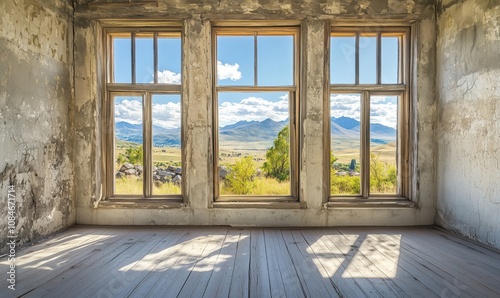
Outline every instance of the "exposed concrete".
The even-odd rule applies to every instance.
[[[435,152],[436,104],[434,96],[435,46],[435,21],[434,0],[383,1],[370,0],[358,1],[261,1],[253,0],[235,1],[154,1],[126,3],[119,1],[78,1],[75,11],[75,85],[76,91],[73,109],[75,125],[75,182],[77,205],[77,222],[81,224],[179,224],[202,225],[294,226],[371,225],[428,225],[434,223],[436,186],[435,179]],[[302,24],[301,73],[301,137],[303,141],[300,160],[300,200],[308,205],[305,209],[212,208],[212,138],[211,20],[251,20],[288,19]],[[325,26],[339,17],[364,20],[371,19],[415,20],[414,75],[413,81],[412,134],[415,141],[412,161],[415,165],[411,199],[418,203],[418,208],[324,208],[327,181],[322,178],[324,158],[323,127],[325,81],[327,74],[323,66],[327,61],[325,49],[328,38]],[[100,30],[96,20],[100,18],[123,18],[127,17],[142,18],[182,19],[184,23],[183,113],[185,141],[185,208],[158,210],[137,208],[127,209],[94,208],[101,195],[100,153],[102,124],[100,85]]]
[[[0,132],[0,190],[0,253],[7,251],[8,221],[7,187],[12,184],[15,188],[16,216],[16,242],[20,245],[74,224],[76,215],[74,203],[72,162],[70,156],[71,138],[69,132],[68,104],[72,98],[72,85],[73,39],[72,20],[73,10],[67,1],[7,0],[0,3]]]
[[[438,200],[436,222],[446,228],[493,246],[500,248],[500,2],[484,0],[468,0],[464,1],[439,1],[438,12],[439,35],[437,56],[438,66],[437,70],[439,99],[438,170]]]

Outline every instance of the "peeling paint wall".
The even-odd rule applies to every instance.
[[[438,201],[436,222],[441,226],[495,247],[500,248],[500,2],[484,0],[467,0],[465,1],[440,1],[438,7],[438,24],[439,32],[437,57],[439,123],[438,144]]]
[[[9,185],[15,186],[16,218],[16,242],[21,245],[74,224],[76,215],[74,203],[72,162],[70,155],[71,142],[68,109],[72,96],[72,87],[73,35],[72,18],[73,10],[68,1],[8,0],[0,2],[0,142],[0,182],[1,186],[0,203],[0,254],[7,251],[8,200],[7,191]]]
[[[75,194],[77,202],[77,223],[114,225],[131,224],[237,225],[254,226],[321,226],[344,225],[428,225],[434,223],[436,200],[435,166],[436,142],[435,59],[435,2],[431,0],[340,0],[336,1],[296,0],[273,1],[269,0],[175,1],[93,1],[81,0],[75,3],[75,101],[71,108],[75,127]],[[299,193],[305,209],[212,208],[213,197],[212,174],[212,73],[211,32],[212,20],[296,20],[301,25],[301,119],[300,138],[304,141],[301,149]],[[328,93],[327,80],[328,73],[323,66],[328,61],[325,51],[328,41],[327,27],[336,20],[355,20],[368,21],[385,19],[414,22],[413,75],[412,132],[415,143],[411,162],[415,165],[412,186],[412,199],[418,204],[418,208],[325,208],[327,182],[321,178],[325,158],[323,141],[324,94]],[[101,207],[95,204],[102,197],[101,139],[105,121],[100,113],[102,102],[102,77],[101,32],[98,19],[150,18],[182,21],[184,34],[183,53],[183,108],[186,182],[185,207],[169,209],[147,209],[139,206],[122,209]]]

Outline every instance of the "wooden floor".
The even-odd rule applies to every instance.
[[[500,253],[434,228],[348,228],[326,229],[246,229],[219,227],[178,227],[134,227],[130,228],[77,226],[36,245],[18,251],[15,292],[7,289],[6,274],[9,264],[4,256],[0,261],[1,283],[0,297],[236,297],[500,297]]]

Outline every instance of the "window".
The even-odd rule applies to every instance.
[[[179,197],[181,194],[183,174],[182,164],[181,95],[181,30],[170,31],[143,28],[145,29],[105,29],[107,60],[105,115],[106,123],[106,187],[107,197],[129,197],[133,198],[156,197]]]
[[[373,28],[333,27],[330,41],[330,81],[331,87],[330,102],[330,165],[329,169],[330,181],[330,195],[332,199],[343,197],[408,197],[408,148],[409,130],[408,126],[409,102],[408,80],[409,81],[409,39],[410,30],[406,28],[386,27]]]
[[[295,200],[297,196],[298,175],[297,138],[298,134],[296,123],[298,118],[297,99],[297,78],[298,28],[214,28],[215,55],[214,126],[214,159],[215,199],[220,200],[247,200],[274,199]]]

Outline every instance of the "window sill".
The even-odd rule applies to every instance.
[[[367,199],[355,198],[331,198],[329,202],[325,204],[325,208],[416,208],[417,206],[415,203],[405,198],[379,198],[381,197],[375,198],[372,197]]]
[[[271,209],[303,209],[307,208],[306,202],[214,202],[212,206],[214,208],[250,208]]]
[[[100,201],[97,208],[106,208],[129,209],[168,209],[183,208],[187,206],[182,199],[140,199],[118,198],[111,198],[105,201]]]

